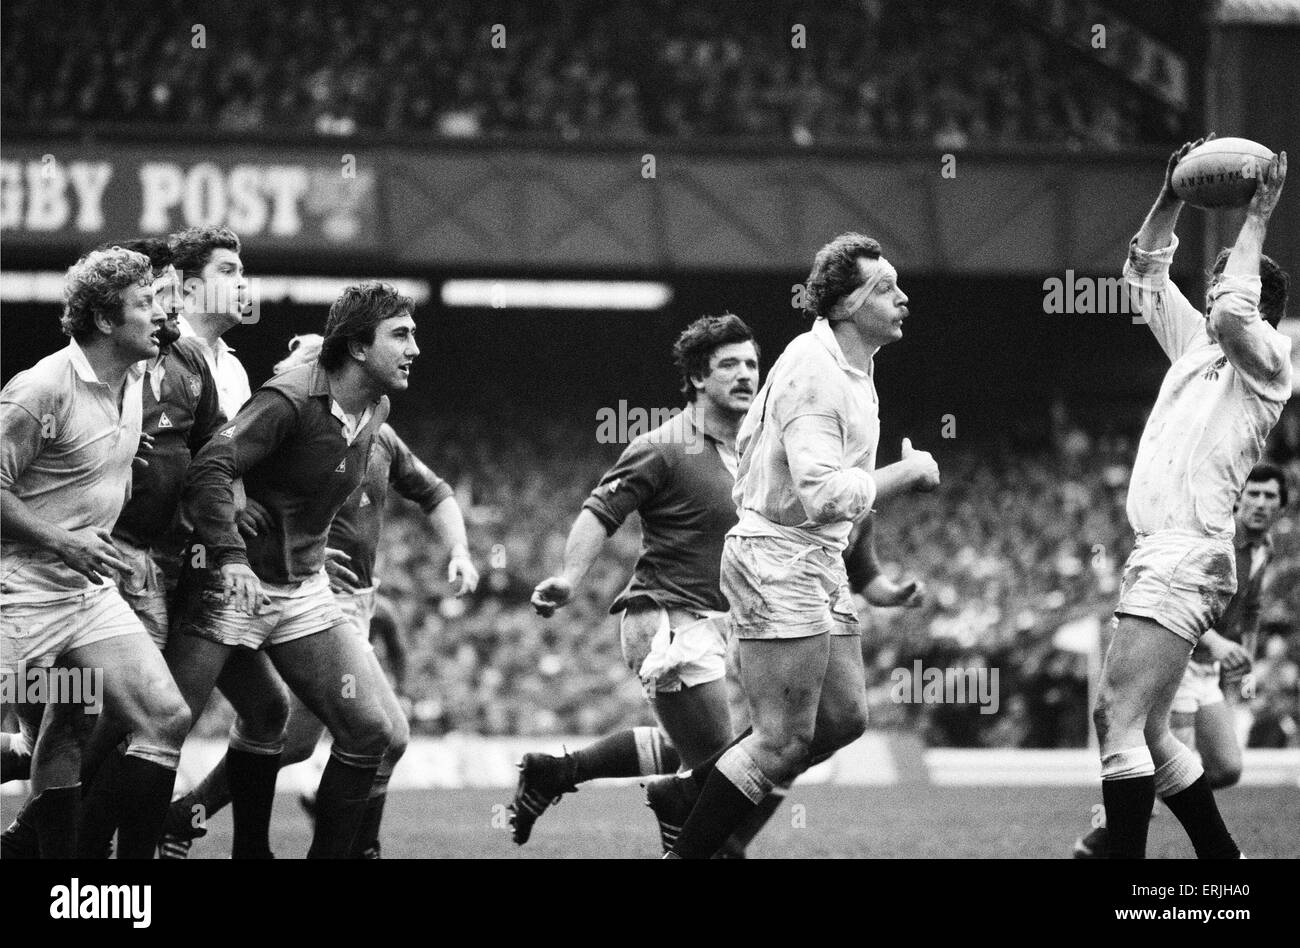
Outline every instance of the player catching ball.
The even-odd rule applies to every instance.
[[[1158,793],[1183,826],[1200,858],[1236,858],[1241,854],[1223,822],[1200,760],[1170,732],[1169,713],[1191,651],[1217,622],[1237,588],[1233,508],[1292,389],[1291,341],[1275,328],[1285,309],[1287,274],[1261,252],[1268,220],[1281,194],[1286,171],[1286,152],[1259,167],[1257,187],[1234,247],[1218,256],[1202,316],[1167,277],[1178,242],[1173,231],[1183,203],[1174,193],[1171,179],[1176,165],[1198,142],[1186,144],[1171,156],[1159,196],[1131,245],[1124,272],[1129,291],[1171,363],[1143,434],[1134,465],[1126,508],[1137,542],[1127,562],[1115,615],[1116,629],[1104,661],[1094,718],[1101,746],[1102,784],[1111,858],[1144,858],[1153,797]]]

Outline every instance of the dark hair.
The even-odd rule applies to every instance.
[[[1261,462],[1252,469],[1247,478],[1247,483],[1259,483],[1276,480],[1279,486],[1279,495],[1281,508],[1285,509],[1288,505],[1289,500],[1287,479],[1284,470],[1268,462]]]
[[[107,250],[114,246],[140,253],[148,257],[153,270],[156,276],[171,263],[172,256],[167,237],[138,237],[124,241],[101,244],[96,250]]]
[[[222,226],[192,227],[171,235],[167,240],[171,258],[169,262],[182,274],[184,279],[201,278],[201,271],[208,264],[215,249],[227,249],[241,254],[241,243],[239,237],[229,228]]]
[[[1266,321],[1275,328],[1285,315],[1289,281],[1289,276],[1270,256],[1260,253],[1261,294],[1259,308],[1261,314]],[[1219,251],[1211,271],[1209,282],[1223,273],[1232,249],[1225,247]]]
[[[863,277],[857,262],[859,258],[879,259],[882,255],[881,245],[874,239],[855,232],[849,232],[837,236],[818,251],[806,282],[804,312],[810,318],[829,318],[836,305],[846,296],[863,283]]]
[[[414,309],[414,301],[386,283],[371,281],[347,287],[330,308],[325,327],[319,362],[327,371],[335,371],[347,363],[349,344],[354,341],[366,345],[374,344],[375,328],[384,320],[412,313]]]
[[[682,392],[690,402],[696,400],[697,391],[692,383],[692,377],[703,377],[709,374],[711,356],[718,348],[724,345],[749,341],[753,343],[757,354],[759,346],[747,324],[739,317],[728,312],[715,316],[704,316],[691,323],[679,336],[673,346],[673,359],[682,377]]]
[[[95,331],[95,319],[102,316],[117,326],[124,321],[122,291],[134,286],[149,286],[154,279],[149,257],[117,246],[104,250],[95,250],[81,258],[67,270],[63,289],[64,307],[61,323],[62,332],[80,343],[90,339]]]

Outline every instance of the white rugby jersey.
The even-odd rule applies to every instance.
[[[119,410],[118,395],[99,380],[76,340],[13,377],[0,393],[0,486],[22,500],[33,514],[70,532],[90,527],[111,531],[129,495],[133,459],[139,447],[142,425],[142,390],[145,362],[138,363],[128,370]],[[74,594],[91,586],[90,581],[60,561],[54,553],[22,542],[0,541],[1,590],[7,602],[48,600]]]
[[[741,425],[737,441],[739,464],[733,498],[739,510],[739,521],[728,536],[777,536],[839,552],[846,547],[853,523],[870,508],[876,495],[875,472],[879,435],[878,399],[872,375],[849,364],[828,321],[818,318],[810,331],[795,338],[775,363]],[[790,443],[788,427],[796,418],[805,420],[807,435],[801,443]]]
[[[1221,277],[1213,292],[1212,312],[1250,354],[1236,366],[1207,332],[1207,320],[1167,277],[1178,242],[1176,236],[1168,247],[1146,252],[1132,242],[1124,273],[1130,294],[1171,362],[1140,442],[1126,503],[1132,529],[1141,534],[1178,529],[1232,542],[1235,534],[1233,508],[1250,471],[1261,458],[1267,435],[1277,421],[1292,389],[1291,340],[1268,324],[1259,313],[1260,277]]]

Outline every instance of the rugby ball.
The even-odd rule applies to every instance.
[[[1243,207],[1249,203],[1256,189],[1259,164],[1274,159],[1274,153],[1267,148],[1248,139],[1230,137],[1213,139],[1188,152],[1176,166],[1172,175],[1172,184],[1175,195],[1192,206],[1206,209]]]

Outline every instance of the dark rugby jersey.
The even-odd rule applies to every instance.
[[[374,586],[373,573],[378,540],[382,530],[384,509],[390,484],[403,497],[417,504],[427,515],[453,494],[451,487],[421,462],[388,424],[383,424],[374,440],[364,480],[339,510],[330,529],[328,546],[341,550],[351,558],[349,569],[357,575],[363,587]]]
[[[641,514],[643,535],[642,548],[630,583],[611,606],[611,613],[624,609],[631,600],[645,595],[664,607],[727,611],[729,605],[720,590],[720,564],[725,534],[738,522],[732,491],[736,482],[719,454],[718,441],[697,426],[693,406],[659,428],[633,440],[584,503],[611,535],[634,509]]]
[[[283,372],[266,382],[243,407],[233,421],[217,433],[194,459],[185,482],[184,505],[198,541],[205,546],[209,568],[232,563],[248,563],[261,580],[276,584],[298,583],[323,569],[326,540],[335,514],[363,480],[372,442],[388,414],[388,398],[383,396],[350,446],[345,439],[341,421],[333,412],[328,376],[317,362]],[[242,476],[246,495],[266,508],[272,527],[245,541],[236,526],[232,481]]]
[[[1264,577],[1273,552],[1272,540],[1267,534],[1257,543],[1250,542],[1239,527],[1235,543],[1237,590],[1225,608],[1224,614],[1213,627],[1219,634],[1239,644],[1246,642],[1247,637],[1257,632],[1261,610],[1261,595]],[[1206,664],[1214,662],[1208,646],[1198,643],[1191,656],[1192,660]],[[1263,551],[1258,567],[1252,572],[1255,549],[1263,546]]]
[[[150,374],[146,371],[143,383],[143,432],[153,437],[153,449],[144,455],[149,467],[134,469],[131,495],[114,526],[113,534],[137,546],[157,546],[178,536],[180,501],[186,472],[193,457],[221,427],[227,419],[220,408],[216,384],[196,339],[183,337],[172,344],[162,363],[161,398],[155,396]]]

